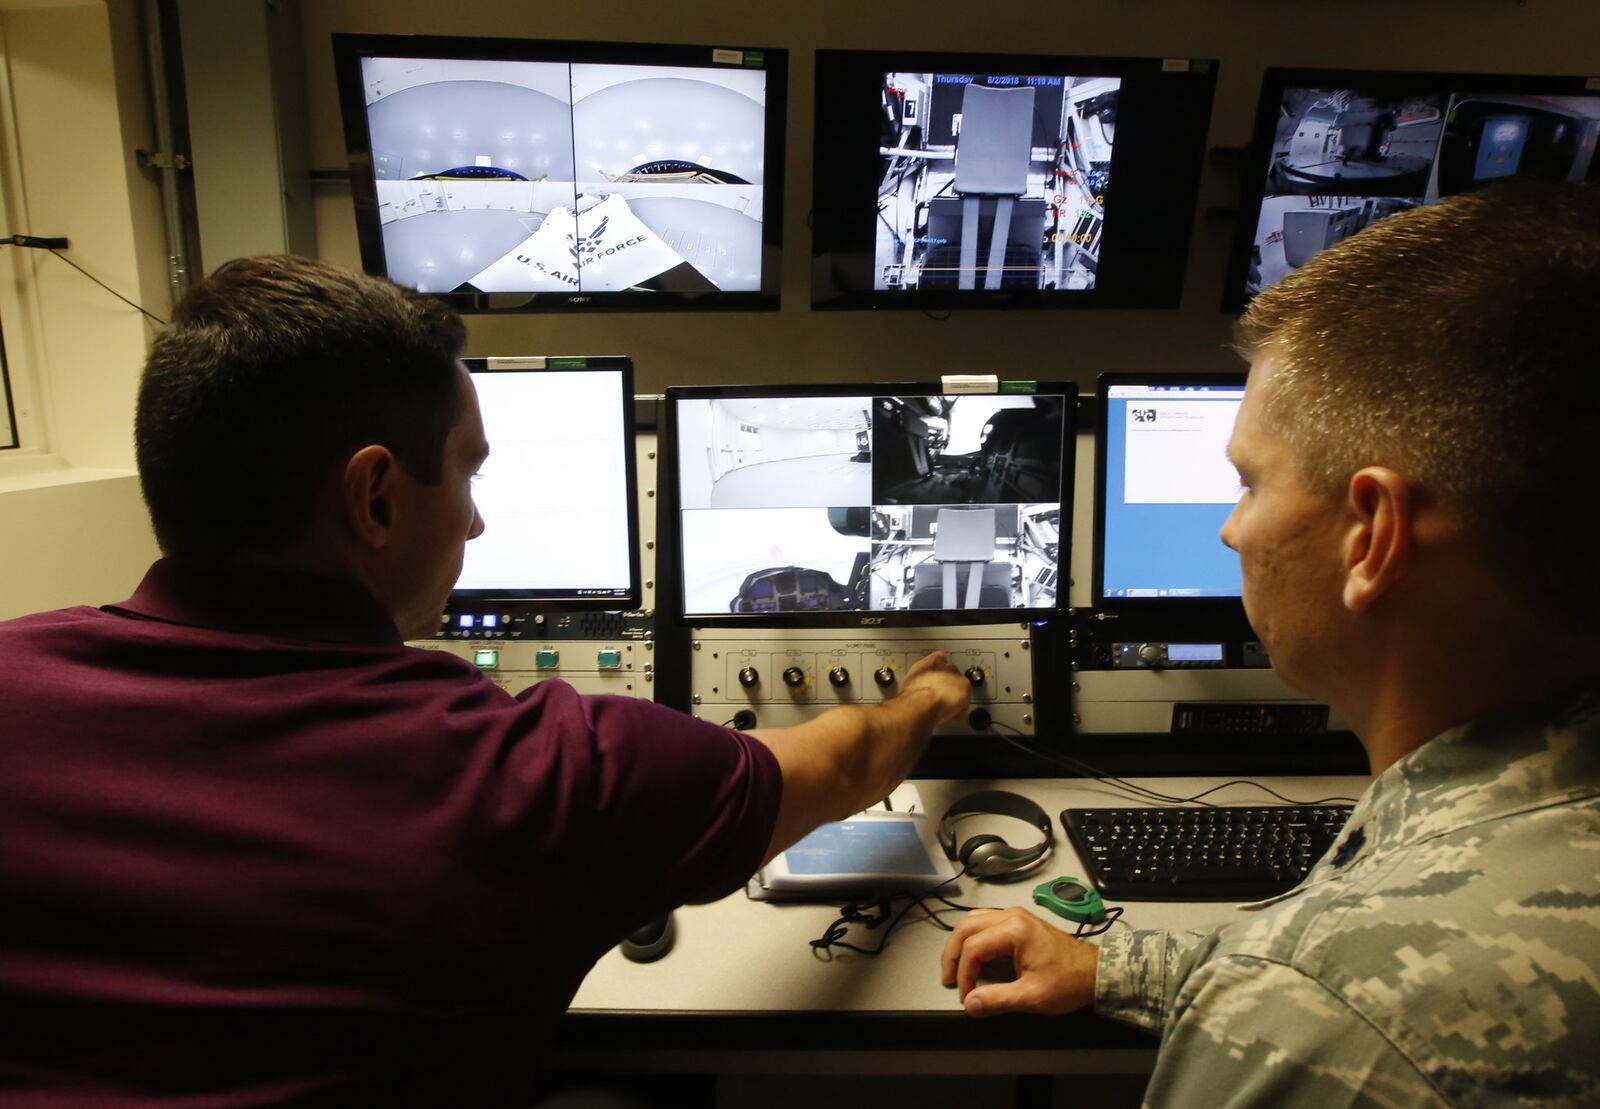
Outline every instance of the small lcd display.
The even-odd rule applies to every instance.
[[[1224,660],[1224,646],[1220,643],[1168,643],[1166,651],[1167,659],[1172,662],[1220,662]]]

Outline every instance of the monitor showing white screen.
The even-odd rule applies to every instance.
[[[507,598],[572,602],[621,610],[639,602],[638,529],[633,462],[631,363],[622,357],[468,359],[490,451],[474,482],[473,495],[486,528],[466,545],[464,564],[453,595],[459,598]]]
[[[781,158],[784,52],[666,45],[407,36],[334,36],[364,264],[401,284],[444,297],[468,310],[605,307],[776,307]]]
[[[1133,382],[1110,379],[1102,383],[1102,435],[1097,494],[1097,601],[1215,598],[1237,598],[1242,594],[1239,557],[1222,543],[1218,534],[1240,496],[1238,475],[1224,454],[1244,392],[1243,377],[1208,381],[1184,380]]]
[[[746,622],[848,624],[990,622],[1056,613],[1063,523],[1064,453],[1074,394],[1073,386],[1028,382],[1017,392],[953,396],[913,386],[668,390],[671,455],[663,464],[675,478],[683,617],[695,623]]]

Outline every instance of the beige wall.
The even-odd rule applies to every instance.
[[[812,173],[812,52],[818,48],[948,49],[1212,57],[1222,59],[1211,144],[1240,145],[1248,139],[1261,70],[1264,65],[1315,65],[1566,73],[1600,72],[1600,4],[1593,0],[1344,0],[1338,4],[1265,0],[1112,0],[1027,6],[932,0],[909,4],[612,1],[602,5],[491,0],[443,5],[429,0],[320,0],[303,5],[313,167],[342,167],[344,151],[328,35],[335,31],[610,39],[785,47],[790,51],[790,110],[785,190],[783,310],[774,314],[685,313],[472,318],[471,353],[604,352],[634,355],[640,391],[658,391],[667,385],[796,380],[906,380],[947,372],[996,372],[1011,376],[1061,375],[1087,384],[1102,370],[1235,369],[1227,348],[1230,320],[1218,310],[1232,223],[1204,218],[1206,205],[1232,205],[1239,182],[1231,170],[1207,169],[1195,221],[1183,307],[1172,311],[958,312],[942,323],[919,313],[812,312],[809,308],[809,237],[805,227]],[[324,258],[359,265],[349,191],[323,187],[317,202],[319,251]]]
[[[32,413],[23,426],[26,450],[0,455],[0,618],[64,604],[101,602],[127,596],[156,550],[133,474],[132,415],[137,381],[150,331],[143,317],[61,261],[38,252],[9,251],[0,260],[0,276],[7,284],[6,350]],[[17,230],[69,238],[66,256],[113,288],[164,317],[168,307],[159,192],[135,165],[135,148],[152,148],[137,0],[112,0],[108,3],[0,5],[12,133],[7,138],[7,214]]]

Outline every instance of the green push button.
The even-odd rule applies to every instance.
[[[540,648],[536,654],[536,667],[540,669],[550,669],[559,667],[559,650],[552,648]]]
[[[598,668],[603,669],[620,669],[622,665],[622,653],[619,649],[611,648],[598,650]]]
[[[499,651],[494,649],[481,649],[474,652],[473,661],[476,666],[483,669],[490,669],[497,668],[499,664]]]

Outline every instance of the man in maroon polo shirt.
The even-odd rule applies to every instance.
[[[433,633],[469,540],[482,531],[470,480],[488,452],[472,383],[459,361],[465,329],[447,306],[388,283],[295,257],[232,262],[187,294],[152,350],[139,391],[136,438],[142,487],[164,555],[125,603],[44,613],[0,624],[0,1004],[12,1031],[0,1038],[0,1100],[7,1104],[493,1103],[526,1099],[540,1047],[593,962],[632,928],[682,902],[717,899],[814,826],[864,808],[909,772],[934,726],[965,711],[970,686],[943,657],[929,656],[910,671],[899,696],[877,707],[836,709],[803,726],[741,735],[637,699],[581,696],[554,680],[513,699],[456,656],[405,647],[404,639]]]

